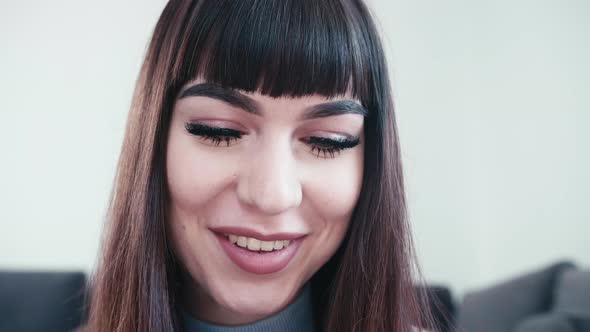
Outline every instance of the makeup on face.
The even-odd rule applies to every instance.
[[[185,88],[179,95],[179,99],[191,97],[207,97],[221,101],[249,114],[264,118],[264,114],[259,103],[250,97],[238,91],[207,83],[197,83]],[[302,142],[308,145],[311,152],[316,156],[324,159],[333,158],[342,151],[357,146],[360,142],[360,137],[348,134],[341,133],[321,136],[312,136],[301,138]],[[202,139],[216,146],[229,146],[248,134],[239,130],[205,123],[197,121],[187,121],[184,126],[187,132]],[[310,120],[348,114],[367,115],[367,111],[356,101],[349,99],[343,99],[316,104],[306,108],[297,120]]]
[[[360,141],[359,137],[348,135],[338,135],[334,137],[323,137],[313,136],[302,139],[302,142],[306,143],[310,148],[312,153],[321,158],[332,158],[343,150],[352,148],[358,145]],[[191,134],[200,137],[205,141],[209,140],[213,144],[217,146],[221,144],[229,147],[231,143],[241,139],[244,133],[233,129],[208,126],[203,124],[191,122],[186,122],[185,127],[186,131]]]
[[[188,84],[179,94],[172,116],[167,147],[167,181],[170,194],[170,216],[171,235],[175,253],[194,280],[194,286],[207,296],[192,295],[200,301],[194,304],[196,308],[208,308],[207,312],[228,312],[257,315],[272,313],[284,306],[325,262],[334,254],[345,235],[362,184],[364,141],[364,118],[368,113],[357,101],[347,96],[329,98],[317,95],[297,98],[274,98],[256,93],[247,93],[206,83]]]
[[[224,251],[232,261],[240,268],[247,272],[258,274],[268,274],[280,271],[288,264],[295,255],[306,234],[298,233],[278,233],[263,235],[251,229],[239,227],[218,227],[212,229]]]

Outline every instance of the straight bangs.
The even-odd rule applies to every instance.
[[[349,94],[370,111],[364,122],[365,142],[362,189],[346,236],[337,252],[313,277],[314,314],[318,331],[385,331],[408,332],[412,325],[420,326],[421,318],[432,322],[426,301],[413,290],[412,279],[414,252],[407,216],[400,151],[386,63],[377,31],[368,10],[361,0],[169,0],[156,25],[137,80],[110,202],[98,269],[92,278],[88,325],[83,329],[89,331],[182,331],[182,266],[174,254],[167,229],[169,199],[166,178],[166,147],[173,105],[182,87],[196,79],[247,92],[257,92],[273,97],[298,97],[318,94],[329,98]],[[390,250],[374,248],[375,243],[387,243]]]
[[[221,0],[217,1],[194,1],[187,13],[177,55],[172,74],[175,85],[170,92],[176,94],[183,85],[197,78],[231,88],[251,92],[255,92],[274,97],[297,97],[315,94],[332,97],[349,93],[364,104],[370,97],[368,93],[371,80],[370,63],[376,61],[369,51],[374,48],[367,44],[372,40],[366,27],[362,27],[363,21],[356,5],[341,0],[270,0],[266,1],[248,0]]]

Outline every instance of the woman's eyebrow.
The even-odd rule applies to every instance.
[[[259,104],[251,98],[233,89],[223,87],[219,85],[210,83],[197,83],[183,90],[179,95],[179,99],[192,96],[201,96],[213,98],[229,104],[254,115],[263,116]],[[301,118],[305,120],[324,117],[346,114],[358,114],[366,117],[369,113],[364,107],[355,101],[350,99],[345,99],[341,100],[331,101],[311,106],[305,109]]]
[[[201,96],[213,98],[224,102],[253,114],[257,115],[261,115],[260,108],[257,102],[251,98],[235,90],[223,87],[219,85],[210,83],[197,83],[183,90],[180,94],[179,99],[192,96]]]
[[[349,99],[342,100],[332,101],[311,106],[304,111],[303,115],[303,119],[308,119],[332,116],[336,115],[349,114],[358,114],[364,117],[368,116],[368,111],[362,106],[358,103],[354,101]]]

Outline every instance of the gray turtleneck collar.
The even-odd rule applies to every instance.
[[[311,288],[308,282],[296,300],[280,311],[269,317],[249,324],[229,326],[210,323],[199,320],[191,316],[185,312],[183,313],[184,327],[186,332],[272,332],[276,331],[287,332],[314,332],[314,327]]]

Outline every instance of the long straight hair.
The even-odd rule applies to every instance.
[[[374,23],[365,5],[359,0],[216,0],[169,0],[153,33],[136,85],[110,202],[98,266],[92,278],[87,329],[94,331],[178,331],[182,330],[179,295],[180,264],[172,252],[166,223],[169,200],[165,169],[166,140],[174,101],[183,85],[198,77],[226,87],[278,97],[294,97],[317,94],[329,97],[351,91],[369,112],[364,124],[365,138],[364,171],[361,192],[344,240],[334,256],[311,279],[315,315],[318,331],[383,331],[406,332],[424,320],[427,307],[413,286],[415,261],[407,216],[399,143],[385,58]]]

